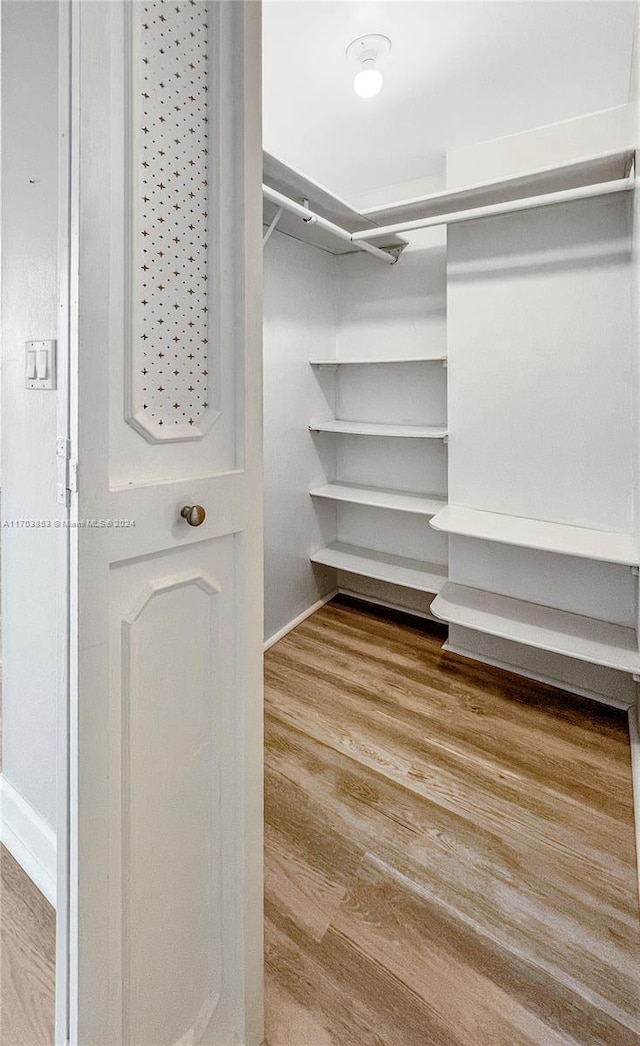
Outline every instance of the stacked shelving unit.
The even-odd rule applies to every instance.
[[[311,555],[311,561],[349,574],[431,595],[439,592],[447,578],[446,563],[407,556],[337,541]],[[310,489],[312,498],[325,498],[339,505],[354,505],[415,517],[415,527],[423,530],[428,519],[446,506],[446,497],[442,494],[393,489],[389,486],[371,486],[338,480]],[[312,432],[329,433],[339,436],[357,436],[387,439],[405,439],[447,442],[447,424],[415,424],[327,419],[313,422],[309,426]],[[340,383],[340,375],[346,367],[362,372],[363,368],[373,368],[379,381],[393,387],[393,372],[407,364],[423,365],[447,362],[443,354],[416,356],[315,359],[310,361],[312,368],[332,369],[334,382]],[[393,476],[386,476],[390,483]]]
[[[394,475],[381,468],[374,485],[355,473],[333,475],[309,490],[313,499],[335,503],[339,517],[345,509],[410,517],[449,544],[449,565],[420,556],[401,555],[394,548],[370,549],[365,541],[337,540],[311,554],[312,562],[428,595],[434,594],[433,613],[453,625],[459,650],[460,635],[480,634],[629,675],[640,674],[637,622],[638,543],[636,522],[626,510],[608,511],[607,500],[612,481],[598,447],[582,462],[575,443],[586,434],[595,446],[588,404],[572,413],[573,423],[541,429],[537,448],[531,447],[526,428],[538,422],[510,400],[509,382],[527,382],[542,414],[558,410],[552,382],[570,380],[561,368],[565,344],[580,368],[582,362],[571,326],[572,308],[587,341],[596,336],[582,321],[600,291],[590,293],[581,286],[581,265],[596,268],[625,253],[619,215],[624,212],[624,195],[634,188],[634,149],[624,148],[361,212],[349,216],[337,253],[350,256],[339,264],[377,266],[375,257],[354,258],[354,252],[376,246],[397,258],[403,247],[399,237],[435,225],[449,228],[446,267],[447,349],[398,344],[397,355],[378,345],[370,352],[338,343],[337,355],[309,361],[319,375],[329,373],[338,393],[335,415],[313,420],[309,427],[321,439],[334,439],[339,447],[359,439],[382,447],[390,440],[425,447],[449,443],[448,496],[444,485],[434,493],[397,489]],[[391,418],[340,410],[339,391],[345,372],[377,372],[393,399],[393,383],[404,364],[448,367],[448,415]],[[553,271],[570,273],[570,305],[552,288],[549,310],[532,307],[526,267],[540,267],[554,240]],[[492,295],[499,281],[501,251],[512,279],[524,272],[522,308],[539,330],[538,355],[510,299],[515,283],[484,304],[472,280],[487,281]],[[567,487],[602,483],[600,505],[594,500],[557,496],[548,483]],[[341,203],[309,194],[310,206],[336,220]],[[394,266],[382,266],[383,276],[394,280],[412,255],[406,251]],[[509,315],[521,329],[510,347],[504,344]],[[611,392],[629,429],[633,406],[624,416],[620,383]],[[504,495],[500,441],[507,447],[505,475],[514,497]],[[526,262],[507,256],[521,241],[528,244]],[[620,351],[619,337],[603,333],[613,359]],[[598,578],[608,591],[601,609],[594,607]],[[551,480],[556,458],[565,464],[565,477]],[[614,217],[618,229],[607,240],[606,216]],[[489,407],[483,406],[477,390],[489,388]],[[369,516],[359,515],[363,529],[372,534]],[[580,395],[578,389],[565,390],[565,403]],[[558,453],[545,455],[545,447],[555,439]],[[472,472],[489,478],[482,490]],[[621,471],[613,449],[611,473]],[[540,582],[546,575],[550,583],[546,598]],[[529,373],[520,374],[518,365],[529,360]],[[564,223],[567,238],[553,240]],[[599,209],[599,221],[589,217],[589,208]],[[635,446],[617,453],[635,457]],[[315,236],[311,223],[300,235]],[[568,583],[561,593],[556,573]],[[604,395],[608,395],[609,377],[603,377]],[[321,235],[332,239],[326,223]],[[485,332],[494,329],[493,346]],[[502,430],[496,421],[505,410]],[[487,372],[480,372],[487,352]],[[297,171],[292,182],[301,190]],[[493,362],[501,355],[501,371]]]

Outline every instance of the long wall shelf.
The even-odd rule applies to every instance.
[[[441,355],[410,357],[378,357],[356,358],[334,358],[314,359],[310,360],[310,365],[318,367],[335,367],[341,365],[346,365],[350,366],[357,365],[390,364],[420,363],[437,362],[446,362],[447,358],[446,355]]]
[[[393,510],[427,516],[432,516],[440,512],[446,504],[445,499],[436,495],[405,492],[354,484],[348,484],[337,481],[310,490],[311,496],[330,500]]]
[[[312,422],[309,426],[310,431],[347,434],[367,436],[431,439],[446,439],[448,430],[443,426],[431,426],[392,424],[334,419],[324,421]]]
[[[268,227],[267,238],[278,222],[284,233],[336,253],[346,253],[363,249],[392,265],[406,243],[398,234],[413,229],[451,223],[630,190],[635,186],[630,174],[634,153],[629,148],[524,172],[515,176],[397,202],[386,206],[358,211],[298,171],[267,153],[263,154],[263,190],[265,197],[263,220]],[[303,198],[313,205],[308,209],[299,203]],[[391,256],[380,247],[393,249]]]
[[[435,529],[450,534],[464,536],[606,562],[632,566],[636,566],[640,563],[637,544],[631,535],[560,524],[478,510],[457,505],[448,505],[431,520],[430,525]]]
[[[428,593],[438,593],[447,580],[447,570],[445,566],[393,555],[380,553],[366,548],[336,542],[314,553],[310,557],[312,562],[376,580],[406,587],[415,590]]]
[[[385,206],[365,209],[359,213],[380,226],[415,219],[428,219],[446,214],[469,210],[562,192],[584,189],[586,196],[591,186],[605,185],[627,179],[633,158],[632,149],[625,149],[546,167],[533,169],[514,176],[441,191],[431,195],[412,198]]]
[[[634,674],[640,672],[640,657],[636,633],[633,629],[482,590],[448,582],[431,605],[432,613],[450,623],[565,656]]]

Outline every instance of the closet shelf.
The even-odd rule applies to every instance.
[[[310,489],[311,496],[331,500],[428,516],[438,513],[446,506],[446,500],[438,495],[428,494],[421,494],[340,482],[335,482]]]
[[[633,629],[482,590],[448,582],[431,605],[432,612],[447,622],[547,651],[634,674],[640,672],[640,657],[636,633]]]
[[[380,357],[354,358],[314,359],[310,360],[310,365],[320,367],[324,366],[329,367],[333,367],[341,365],[350,365],[395,364],[436,362],[446,362],[447,359],[446,355],[432,355],[428,356],[408,357]]]
[[[290,201],[299,202],[305,199],[309,201],[309,209],[315,212],[332,225],[347,233],[374,230],[376,224],[329,190],[273,155],[263,151],[263,186],[287,197]],[[345,237],[338,236],[319,221],[306,221],[284,209],[278,218],[277,230],[285,235],[320,248],[332,254],[360,253],[362,248]],[[263,197],[263,225],[270,226],[280,209],[278,203]],[[378,248],[392,249],[397,254],[408,242],[403,238],[391,235],[376,243]]]
[[[617,564],[635,566],[640,562],[636,542],[630,534],[603,531],[483,511],[457,505],[447,505],[429,523],[434,529],[451,534],[458,535]]]
[[[335,568],[347,572],[427,593],[437,593],[446,582],[447,570],[445,566],[394,555],[386,554],[360,547],[336,542],[310,555],[311,562]]]
[[[597,155],[558,165],[534,169],[507,178],[473,184],[469,186],[441,191],[431,195],[409,199],[385,206],[365,209],[361,212],[362,216],[374,221],[380,226],[407,221],[436,218],[441,215],[446,215],[557,193],[584,190],[584,196],[588,195],[591,187],[613,185],[628,178],[633,158],[633,150],[627,149]]]
[[[310,431],[348,434],[368,436],[432,439],[446,439],[448,430],[443,426],[430,426],[378,423],[358,421],[335,420],[312,422],[309,426]]]

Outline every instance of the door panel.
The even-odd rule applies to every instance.
[[[75,200],[77,339],[71,343],[71,448],[78,461],[78,491],[72,497],[72,604],[76,582],[77,686],[72,692],[70,813],[71,857],[69,1015],[69,1040],[87,1046],[221,1046],[261,1042],[261,665],[262,631],[261,532],[261,360],[260,329],[261,189],[259,5],[182,0],[115,3],[93,0],[74,9],[71,77],[75,112],[71,198]],[[207,510],[202,526],[189,527],[180,510],[197,503]]]
[[[220,998],[223,957],[221,920],[224,893],[221,872],[224,805],[220,786],[234,771],[222,762],[233,738],[227,737],[233,709],[224,705],[229,690],[229,663],[221,654],[221,637],[231,631],[233,603],[233,538],[225,537],[166,556],[113,568],[111,577],[114,638],[121,632],[121,726],[122,896],[124,1041],[172,1045],[202,1021],[205,1012],[211,1017]],[[163,999],[163,1007],[148,1008],[147,999]]]

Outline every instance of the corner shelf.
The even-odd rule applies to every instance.
[[[437,495],[398,491],[336,481],[310,490],[310,496],[336,501],[423,515],[429,517],[441,512],[446,505],[446,499]]]
[[[365,548],[336,542],[310,555],[311,562],[380,581],[398,585],[425,593],[437,593],[446,582],[447,570],[445,566],[394,555],[385,554]]]
[[[633,674],[640,672],[640,657],[636,633],[634,629],[567,612],[490,592],[447,582],[431,605],[432,613],[450,623],[576,659]]]
[[[434,529],[447,533],[605,562],[636,567],[640,561],[636,542],[630,534],[603,531],[489,512],[457,505],[447,505],[429,523]]]
[[[352,358],[334,358],[312,359],[309,361],[311,366],[318,367],[333,367],[341,365],[354,366],[354,365],[397,364],[439,362],[447,363],[447,355],[441,355],[410,357],[382,357]]]
[[[267,151],[263,151],[263,181],[265,185],[294,201],[308,200],[311,209],[349,233],[376,229],[376,222],[362,214],[341,198],[303,173]],[[286,210],[279,219],[277,229],[283,234],[336,255],[353,253],[360,254],[358,246],[348,240],[338,238],[319,223],[303,221]],[[263,198],[263,225],[269,226],[278,212],[278,205]],[[392,235],[385,238],[382,246],[401,250],[408,242],[403,238]]]
[[[447,428],[442,426],[404,425],[333,419],[324,421],[312,422],[309,426],[310,431],[347,434],[368,436],[431,439],[447,439]]]

